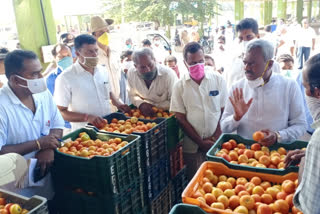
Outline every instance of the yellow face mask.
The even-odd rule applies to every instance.
[[[108,46],[109,44],[108,34],[106,32],[104,33],[98,38],[98,42],[104,45]]]

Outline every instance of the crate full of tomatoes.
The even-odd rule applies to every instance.
[[[141,136],[141,154],[144,171],[145,170],[153,165],[168,153],[166,145],[167,139],[167,125],[164,118],[158,118],[154,120],[138,119],[137,117],[133,117],[129,118],[124,115],[120,113],[113,113],[104,117],[107,123],[104,127],[100,127],[99,131],[103,133],[108,133],[129,135],[132,134]],[[88,127],[92,127],[89,123]]]
[[[94,194],[104,194],[115,195],[127,190],[127,186],[129,186],[138,178],[142,176],[141,156],[140,151],[141,144],[140,137],[136,135],[118,135],[98,132],[92,128],[82,128],[71,133],[63,137],[63,145],[55,153],[55,159],[52,171],[53,180],[56,191],[62,189],[81,189],[86,192]]]
[[[151,117],[143,115],[139,109],[133,105],[130,105],[131,109],[132,108],[130,113],[126,113],[124,114],[128,117],[136,117],[140,119],[143,119],[154,120],[157,118],[164,118],[166,119],[167,127],[167,134],[168,140],[167,144],[168,150],[170,150],[174,149],[177,144],[183,140],[184,135],[183,131],[179,125],[177,120],[174,114],[168,111],[161,109],[162,108],[153,107],[154,115]]]
[[[185,203],[200,206],[206,213],[232,214],[233,213],[250,213],[265,214],[280,213],[284,214],[291,213],[296,213],[301,212],[293,205],[293,199],[298,183],[298,174],[294,172],[289,173],[285,175],[273,175],[266,173],[260,173],[256,172],[232,169],[221,163],[207,161],[202,164],[195,175],[182,194],[182,201]]]
[[[0,189],[0,213],[3,214],[47,214],[49,213],[47,207],[47,201],[45,198],[38,196],[34,196],[30,198],[25,197],[5,190]]]
[[[229,167],[235,169],[240,169],[259,172],[263,172],[275,174],[284,175],[290,172],[298,172],[298,166],[292,166],[285,168],[284,160],[288,151],[298,149],[305,149],[307,146],[307,142],[301,141],[297,141],[290,143],[277,143],[269,147],[262,146],[254,140],[245,139],[238,135],[234,134],[222,134],[213,147],[208,151],[207,156],[207,160],[214,161],[223,163]]]

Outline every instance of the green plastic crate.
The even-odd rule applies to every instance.
[[[296,166],[291,166],[285,169],[281,169],[263,168],[249,166],[234,164],[230,163],[226,160],[224,158],[215,156],[221,149],[223,143],[224,143],[232,139],[234,139],[239,145],[239,143],[243,143],[247,148],[251,148],[249,147],[256,142],[252,140],[242,138],[242,137],[236,134],[222,134],[215,144],[214,145],[207,153],[207,160],[222,163],[226,165],[230,168],[232,169],[236,169],[252,171],[272,174],[283,175],[284,175],[290,172],[298,172],[299,168]],[[293,142],[288,144],[282,143],[277,143],[269,147],[270,151],[275,150],[276,150],[280,147],[284,147],[287,150],[292,150],[306,148],[308,143],[309,142],[299,141],[295,141]]]
[[[29,211],[28,214],[48,214],[49,212],[47,206],[47,199],[44,198],[40,196],[36,196],[36,195],[30,198],[25,197],[12,192],[1,189],[0,190],[0,197],[2,197],[6,199],[7,203],[16,203],[20,205],[23,209],[27,209]]]
[[[133,132],[133,134],[141,136],[141,158],[143,165],[143,169],[146,169],[154,164],[168,153],[166,145],[167,141],[167,124],[164,118],[158,118],[154,120],[137,119],[141,121],[145,122],[143,123],[154,122],[158,125],[143,133]],[[125,120],[130,119],[123,114],[119,113],[113,113],[103,117],[109,121],[110,121],[114,118],[121,120]],[[117,135],[117,134],[100,130],[101,133],[109,133]],[[93,127],[92,125],[88,124],[87,127]],[[125,137],[127,135],[121,134]],[[97,130],[99,129],[94,128]]]
[[[62,141],[75,140],[81,132],[86,132],[93,140],[98,139],[105,141],[111,138],[120,138],[123,140],[128,142],[129,144],[111,155],[107,157],[103,156],[95,156],[89,159],[87,158],[69,155],[56,150],[52,174],[54,186],[56,190],[67,188],[70,189],[75,189],[80,188],[87,192],[102,193],[112,195],[120,193],[138,177],[142,176],[142,171],[140,149],[141,144],[140,137],[136,135],[117,135],[98,132],[91,128],[82,128],[71,133],[63,137]]]
[[[175,115],[172,116],[168,118],[164,118],[166,119],[167,127],[167,136],[168,140],[167,143],[167,147],[169,151],[175,148],[176,145],[183,140],[184,136],[184,133],[177,120],[175,116]],[[137,107],[131,104],[130,107],[132,109],[136,109]]]
[[[199,207],[194,205],[184,204],[180,203],[182,204],[176,204],[171,210],[169,214],[207,214],[206,212]]]
[[[59,213],[95,214],[125,214],[129,213],[134,214],[140,214],[143,210],[147,209],[147,205],[145,201],[143,189],[143,185],[140,181],[140,179],[136,179],[132,185],[127,188],[125,192],[111,196],[107,194],[103,195],[100,194],[96,195],[90,195],[83,193],[77,193],[73,191],[68,190],[64,190],[56,192],[58,203],[57,202]]]

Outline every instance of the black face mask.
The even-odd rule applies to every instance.
[[[149,81],[154,80],[156,78],[157,74],[157,69],[155,68],[154,70],[146,73],[144,73],[140,75],[142,79]]]

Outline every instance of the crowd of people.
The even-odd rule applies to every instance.
[[[198,40],[190,42],[181,37],[183,61],[187,74],[182,74],[175,56],[166,56],[157,37],[151,41],[146,39],[141,42],[141,48],[134,47],[131,40],[126,40],[126,48],[120,56],[116,55],[110,47],[111,41],[108,34],[108,23],[99,16],[93,16],[91,20],[92,35],[84,34],[74,37],[70,34],[63,35],[59,44],[55,45],[52,51],[55,60],[44,73],[39,59],[35,53],[27,50],[15,50],[11,52],[5,49],[0,49],[0,70],[5,72],[0,75],[0,154],[16,153],[23,156],[28,160],[36,161],[44,178],[38,182],[31,181],[25,173],[18,178],[19,182],[10,182],[2,187],[26,196],[41,195],[49,199],[49,208],[54,207],[53,192],[50,176],[50,167],[54,159],[54,150],[59,147],[62,135],[91,123],[97,127],[102,127],[107,123],[102,117],[115,111],[130,112],[129,104],[136,105],[144,116],[154,116],[153,106],[174,112],[179,123],[184,131],[183,150],[184,161],[187,167],[187,175],[190,180],[205,159],[206,152],[211,148],[222,133],[236,133],[251,140],[254,131],[262,131],[266,137],[258,143],[269,147],[276,143],[288,143],[298,139],[310,139],[307,151],[297,150],[289,153],[285,162],[302,160],[300,169],[304,169],[294,201],[295,205],[306,214],[318,209],[317,201],[319,197],[318,188],[320,184],[319,162],[317,156],[319,149],[320,81],[320,53],[308,59],[311,50],[315,50],[314,33],[304,19],[300,37],[293,39],[296,43],[284,44],[291,41],[282,36],[279,45],[275,44],[269,33],[262,37],[256,21],[251,18],[242,19],[235,27],[235,34],[231,23],[223,30],[226,35],[217,37],[217,48],[212,55],[206,55]],[[228,54],[228,42],[234,42],[235,35],[238,43],[232,54]],[[298,68],[294,64],[292,44],[297,48]],[[279,36],[288,32],[285,27],[279,26]],[[286,52],[279,49],[287,47]]]

